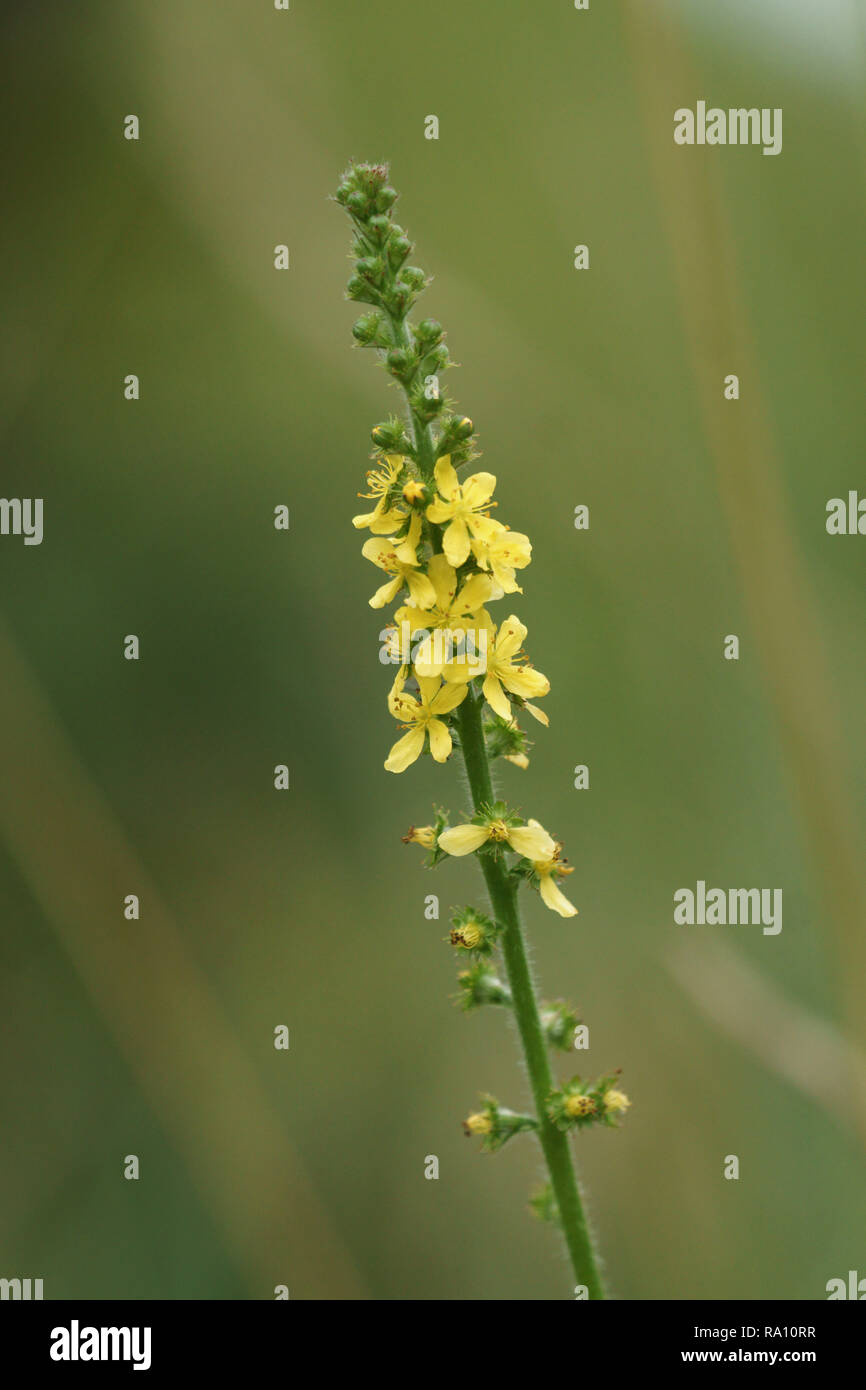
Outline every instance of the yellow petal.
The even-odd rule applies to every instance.
[[[438,719],[434,719],[429,722],[428,727],[431,754],[435,761],[440,763],[445,762],[452,752],[452,741],[450,733],[446,725]]]
[[[416,551],[421,531],[421,516],[416,512],[412,516],[406,536],[399,541],[395,541],[396,558],[402,563],[410,565],[417,565]]]
[[[549,727],[549,719],[546,713],[536,706],[526,702],[523,708],[535,718],[539,722],[546,727]]]
[[[497,662],[507,662],[518,652],[526,637],[528,630],[513,613],[500,625],[497,635],[495,647]]]
[[[545,829],[537,824],[520,827],[509,827],[507,835],[508,842],[516,852],[533,861],[553,860],[556,852],[555,842]]]
[[[466,647],[467,649],[455,657],[454,661],[450,661],[442,668],[442,679],[450,683],[466,683],[484,674],[486,670],[486,660],[483,650]]]
[[[555,882],[551,873],[540,877],[539,887],[541,896],[546,906],[565,918],[577,915],[579,911],[569,901],[561,891]]]
[[[369,523],[372,534],[385,535],[391,534],[398,530],[405,521],[405,513],[399,510],[381,511],[377,508]]]
[[[502,718],[510,720],[512,716],[511,706],[496,675],[488,671],[482,687],[484,698],[494,711]]]
[[[414,669],[419,681],[423,679],[432,681],[436,683],[441,675],[446,657],[446,645],[436,640],[439,636],[439,629],[434,633],[429,634],[418,646],[414,656]]]
[[[497,481],[495,475],[483,471],[472,475],[466,479],[463,488],[463,498],[466,505],[472,508],[482,507],[488,502],[495,489]]]
[[[430,707],[431,711],[436,714],[443,714],[449,712],[458,706],[464,699],[468,691],[468,685],[442,685],[442,687],[431,702]]]
[[[468,824],[447,829],[440,834],[438,840],[439,846],[449,854],[455,856],[464,856],[477,850],[489,837],[489,827]]]
[[[470,541],[466,523],[461,517],[450,522],[443,535],[443,549],[448,561],[455,569],[460,567],[466,560],[470,552]]]
[[[402,772],[418,758],[423,748],[425,735],[423,726],[419,726],[412,729],[394,744],[384,765],[385,769],[391,772],[398,773]]]
[[[387,571],[393,571],[395,554],[393,541],[379,537],[370,537],[365,541],[361,551],[363,557],[369,560],[380,568]]]
[[[456,472],[452,466],[450,456],[446,455],[438,459],[434,468],[434,475],[439,493],[446,499],[451,499],[459,487],[459,482]]]
[[[467,517],[467,522],[473,536],[488,544],[500,532],[505,529],[501,524],[494,519],[476,511]]]
[[[418,683],[420,696],[422,704],[428,709],[440,688],[440,681],[438,677],[434,678],[425,677],[419,674],[416,667],[415,673]]]
[[[387,698],[388,708],[394,717],[407,722],[416,717],[419,712],[419,706],[414,697],[404,692],[404,687],[408,672],[408,668],[404,665],[398,670]]]
[[[483,610],[476,619],[452,621],[447,627],[437,628],[432,635],[432,656],[443,663],[441,670],[444,679],[466,683],[486,670],[488,649],[492,646],[488,626],[480,620],[487,617]]]
[[[441,525],[448,521],[452,516],[454,508],[452,504],[437,498],[426,509],[426,517],[432,522],[436,524]]]
[[[406,576],[406,580],[411,598],[418,609],[429,609],[436,603],[436,595],[434,587],[427,575],[410,571]]]
[[[522,588],[516,582],[514,568],[502,564],[496,556],[491,556],[491,567],[494,578],[502,594],[509,593],[523,593]]]
[[[508,528],[504,528],[491,542],[491,547],[503,563],[518,568],[526,567],[531,561],[532,544],[525,534],[512,531]]]
[[[388,582],[380,587],[369,600],[369,605],[375,609],[379,609],[383,607],[393,599],[399,591],[402,586],[403,581],[401,576],[397,575]]]
[[[418,634],[424,631],[429,631],[431,623],[429,614],[413,605],[406,605],[397,610],[394,616],[395,623],[399,625],[402,633],[402,623],[408,624],[408,635]]]
[[[455,570],[443,553],[437,553],[430,558],[427,568],[427,572],[436,592],[438,606],[445,612],[449,610],[457,585]]]
[[[493,586],[490,577],[484,574],[477,573],[470,576],[462,586],[455,602],[454,606],[461,615],[470,615],[478,611],[490,598]]]
[[[549,693],[550,685],[548,678],[538,671],[530,667],[514,667],[504,670],[500,670],[500,676],[505,687],[524,698],[533,697],[541,697]]]

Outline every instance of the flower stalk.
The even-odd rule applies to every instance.
[[[486,606],[521,591],[516,574],[531,562],[531,542],[492,516],[496,478],[488,472],[458,475],[476,457],[474,424],[456,412],[439,383],[450,361],[441,326],[430,318],[415,324],[408,316],[428,277],[408,263],[413,244],[392,216],[397,196],[384,165],[352,164],[335,195],[352,220],[355,263],[347,297],[367,307],[352,331],[358,345],[374,348],[403,395],[404,411],[372,429],[373,459],[364,496],[375,505],[352,523],[371,532],[362,554],[388,576],[369,601],[374,610],[403,596],[382,640],[397,669],[387,707],[405,730],[384,761],[387,771],[400,774],[423,755],[443,764],[458,749],[464,762],[473,804],[469,820],[452,826],[445,811],[437,810],[434,824],[412,829],[404,839],[425,849],[431,869],[451,857],[475,856],[483,874],[494,918],[467,906],[454,916],[449,941],[463,961],[458,978],[464,1009],[492,1005],[510,1009],[515,1018],[532,1091],[534,1115],[515,1112],[488,1095],[463,1126],[490,1153],[524,1132],[537,1135],[549,1173],[549,1185],[530,1202],[534,1210],[562,1230],[576,1278],[592,1300],[606,1295],[577,1182],[569,1132],[595,1124],[614,1125],[630,1104],[613,1073],[589,1084],[577,1076],[558,1089],[547,1049],[568,1050],[578,1020],[567,1003],[538,1006],[517,901],[522,885],[536,889],[544,905],[564,919],[578,914],[558,884],[569,873],[558,842],[535,820],[526,820],[496,796],[490,763],[500,757],[525,770],[530,744],[517,719],[524,711],[546,726],[548,716],[532,702],[547,695],[551,684],[525,658],[521,649],[528,630],[513,613],[497,626]]]

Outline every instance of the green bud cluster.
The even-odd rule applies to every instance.
[[[451,364],[441,324],[427,317],[415,325],[407,317],[429,280],[423,269],[408,263],[414,247],[409,237],[392,215],[398,195],[390,184],[387,164],[352,163],[342,177],[335,196],[351,218],[354,233],[353,250],[355,265],[346,290],[349,299],[371,307],[354,324],[353,335],[358,345],[378,350],[383,367],[405,391],[409,408],[410,430],[395,431],[388,422],[373,429],[373,444],[381,453],[400,452],[414,459],[424,477],[430,477],[435,459],[448,453],[456,468],[477,456],[473,447],[474,427],[471,420],[456,413],[439,384],[440,376]]]

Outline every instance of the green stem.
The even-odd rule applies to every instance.
[[[606,1298],[597,1259],[580,1196],[568,1138],[548,1118],[545,1104],[554,1084],[523,936],[514,882],[509,877],[503,863],[488,854],[480,854],[480,860],[494,914],[502,931],[502,946],[513,999],[513,1010],[518,1026],[539,1123],[538,1133],[545,1158],[575,1276],[587,1288],[590,1300]],[[481,717],[481,704],[471,689],[456,711],[464,760],[476,812],[493,802],[494,796]]]

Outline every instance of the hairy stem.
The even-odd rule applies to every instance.
[[[539,1124],[538,1131],[576,1280],[586,1286],[590,1299],[602,1299],[606,1296],[579,1191],[568,1138],[548,1119],[545,1102],[554,1085],[522,930],[514,883],[501,862],[486,853],[479,856],[496,921],[502,930],[502,945],[513,1002],[513,1009],[519,1030]],[[481,717],[481,705],[471,689],[456,711],[465,765],[476,812],[493,801],[494,796]]]

